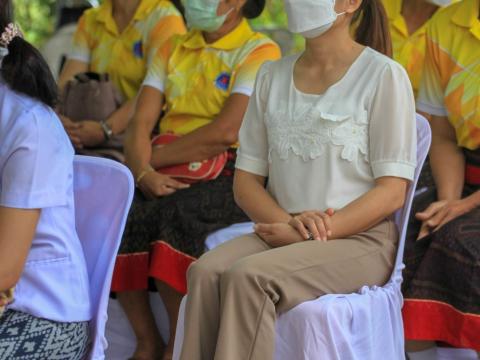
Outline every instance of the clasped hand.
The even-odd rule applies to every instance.
[[[60,115],[60,119],[73,145],[77,149],[81,149],[84,147],[92,147],[97,146],[101,144],[105,141],[105,136],[102,128],[99,122],[90,120],[86,120],[78,122],[74,122],[67,117]]]
[[[255,225],[255,233],[270,245],[274,247],[286,246],[294,243],[313,239],[319,241],[327,241],[332,234],[332,228],[331,218],[334,214],[334,209],[328,209],[324,212],[320,211],[306,211],[292,217],[288,223],[276,223],[268,224],[260,223]]]

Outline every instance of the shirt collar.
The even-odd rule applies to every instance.
[[[478,39],[480,39],[480,21],[478,20],[479,12],[480,0],[462,0],[459,5],[451,20],[456,25],[470,29],[470,32]]]
[[[391,25],[398,31],[406,38],[409,36],[408,31],[405,20],[401,13],[402,4],[402,0],[393,0],[391,1],[385,1],[383,2],[388,19]]]
[[[206,44],[202,31],[194,29],[188,33],[187,38],[183,44],[184,47],[192,49],[207,48],[207,47],[222,50],[230,50],[238,48],[244,45],[251,37],[254,33],[251,28],[246,19],[243,19],[239,25],[232,31],[215,42],[210,44]]]
[[[385,1],[383,2],[387,16],[389,21],[395,29],[401,33],[405,38],[407,38],[413,35],[417,36],[425,34],[427,26],[428,21],[418,29],[416,30],[414,34],[409,34],[408,31],[407,25],[403,16],[401,13],[402,9],[403,0],[394,0],[390,1]]]
[[[133,20],[141,20],[145,19],[147,15],[151,13],[153,9],[157,7],[160,3],[164,1],[165,0],[141,0],[133,18]]]
[[[113,18],[112,9],[112,4],[111,0],[104,0],[98,11],[97,21],[104,24],[107,30],[115,34],[118,34],[117,26]],[[141,0],[131,21],[136,21],[143,20],[152,10],[155,7],[161,2],[165,0]]]
[[[105,0],[102,4],[98,9],[97,17],[96,18],[97,22],[104,24],[105,28],[109,31],[115,34],[119,33],[118,32],[117,27],[112,15],[112,5],[111,0]]]
[[[463,27],[472,28],[475,24],[475,20],[479,19],[478,18],[479,10],[479,0],[465,0],[460,2],[456,11],[452,17],[452,22],[458,25]]]

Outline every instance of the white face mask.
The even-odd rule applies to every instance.
[[[427,2],[428,2],[435,5],[440,7],[444,7],[450,5],[452,2],[452,0],[427,0]]]
[[[338,16],[345,14],[345,12],[337,14],[334,8],[335,4],[335,0],[285,0],[285,11],[287,12],[288,20],[288,27],[291,32],[299,34],[306,38],[314,38],[323,34],[331,28]]]

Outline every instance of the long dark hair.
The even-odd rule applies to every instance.
[[[380,0],[363,0],[361,6],[354,15],[352,22],[356,26],[355,36],[355,40],[362,45],[368,46],[390,57],[392,56],[392,44],[388,25],[388,21],[385,10]]]
[[[55,106],[58,98],[57,91],[57,86],[53,76],[46,62],[41,55],[38,50],[22,38],[17,36],[8,44],[8,55],[3,58],[0,72],[2,77],[12,90],[32,97],[51,107]],[[13,20],[13,7],[10,0],[0,0],[0,34]]]

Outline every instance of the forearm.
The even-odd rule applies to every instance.
[[[394,213],[398,209],[402,206],[405,199],[405,190],[392,191],[388,186],[377,186],[376,187],[348,205],[335,213],[331,218],[331,227],[332,233],[329,239],[337,239],[346,238],[359,233],[366,231]]]
[[[287,223],[291,220],[291,215],[279,206],[269,193],[266,190],[263,185],[264,178],[258,177],[254,178],[254,176],[237,169],[234,180],[234,192],[236,203],[249,217],[254,223],[278,223],[280,222]]]
[[[223,152],[238,141],[238,133],[250,98],[246,95],[233,93],[226,101],[220,113],[211,123],[199,128],[192,132],[183,136],[176,141],[168,145],[154,149],[151,165],[155,168],[160,168],[171,165],[186,163],[194,161],[202,161],[213,157]]]
[[[142,171],[146,169],[150,162],[152,154],[151,137],[151,133],[161,112],[163,104],[163,94],[156,89],[145,85],[141,89],[135,104],[135,114],[128,125],[124,144],[125,152],[126,164],[130,169],[136,178],[140,175]]]
[[[38,209],[23,209],[9,208],[0,206],[0,289],[3,291],[14,287],[20,278],[24,268],[36,230],[41,211]]]
[[[126,164],[130,169],[136,179],[140,174],[149,164],[151,158],[152,150],[149,131],[144,127],[140,126],[135,122],[130,125],[127,130],[124,144]]]
[[[229,131],[223,129],[215,123],[211,123],[196,130],[182,137],[170,144],[160,147],[154,149],[152,154],[151,165],[156,169],[172,165],[186,163],[194,161],[202,161],[213,157],[220,154],[225,151],[235,142],[224,133]]]
[[[430,165],[432,169],[432,174],[436,183],[438,200],[457,200],[461,198],[464,183],[465,163],[465,159],[462,150],[454,142],[446,140],[433,138],[432,145],[430,152]]]
[[[114,135],[116,135],[124,133],[128,126],[130,119],[134,116],[135,102],[136,98],[133,98],[124,103],[121,107],[114,112],[106,121],[109,126],[110,126],[112,130]]]

